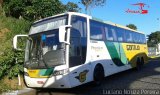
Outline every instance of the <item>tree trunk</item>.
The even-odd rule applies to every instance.
[[[5,13],[2,7],[3,1],[4,0],[0,0],[0,15],[5,15]]]
[[[3,1],[4,0],[0,0],[0,5],[2,5]]]

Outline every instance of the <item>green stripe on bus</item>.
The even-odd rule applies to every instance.
[[[123,64],[127,64],[128,62],[124,49],[122,45],[123,44],[120,44],[121,56],[121,60]]]
[[[39,73],[40,76],[50,76],[53,72],[53,68],[48,68],[50,69],[41,69]]]
[[[125,53],[123,49],[122,45],[117,42],[106,42],[106,46],[112,59],[112,60],[114,63],[115,64],[118,66],[122,66],[128,63],[127,60]]]

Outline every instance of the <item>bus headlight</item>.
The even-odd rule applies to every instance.
[[[62,70],[56,70],[53,72],[53,76],[61,75],[65,74],[69,72],[69,69],[66,69]]]

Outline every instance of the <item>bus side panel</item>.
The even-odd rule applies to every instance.
[[[122,43],[116,42],[108,42],[110,41],[106,42],[106,46],[111,57],[115,65],[116,64],[118,66],[123,66],[129,63],[128,62],[128,61],[126,56],[124,52],[124,50],[121,44]]]
[[[93,80],[92,78],[92,74],[93,70],[92,72],[90,63],[85,63],[87,64],[84,64],[76,66],[69,68],[70,73],[69,74],[69,80],[72,88],[73,87],[89,82]]]
[[[112,75],[110,74],[118,73],[118,72],[126,70],[131,68],[131,66],[129,64],[125,65],[126,64],[122,65],[118,65],[116,64],[120,64],[119,61],[113,61],[118,59],[113,59],[114,58],[118,58],[120,55],[119,48],[119,44],[114,42],[110,42],[106,43],[103,41],[91,41],[91,62],[93,70],[94,70],[94,69],[96,65],[97,64],[99,63],[103,65],[105,73],[105,76]],[[121,58],[119,59],[120,60],[121,60]]]

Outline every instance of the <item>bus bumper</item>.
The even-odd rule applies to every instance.
[[[27,87],[32,88],[71,88],[70,82],[69,81],[68,76],[63,75],[59,75],[57,76],[53,76],[49,78],[32,78],[28,76],[24,76],[24,79]]]

